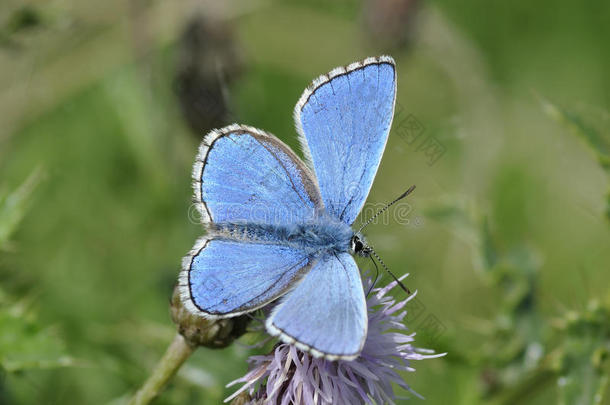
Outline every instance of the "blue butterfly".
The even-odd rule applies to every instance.
[[[396,93],[396,74],[394,60],[387,56],[380,56],[334,69],[316,79],[303,93],[294,110],[294,117],[306,163],[302,162],[293,151],[275,136],[250,126],[233,125],[208,133],[202,141],[193,170],[195,200],[207,232],[184,259],[179,281],[181,297],[185,307],[195,314],[212,319],[233,317],[253,311],[281,298],[264,324],[269,333],[318,357],[349,360],[356,358],[362,350],[367,334],[367,308],[360,273],[352,255],[368,255],[370,251],[360,233],[350,229],[366,201],[382,156],[392,123]]]

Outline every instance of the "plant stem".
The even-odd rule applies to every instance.
[[[178,333],[175,337],[165,353],[143,386],[138,390],[129,403],[129,405],[145,405],[150,403],[153,399],[159,395],[169,381],[195,349],[195,347],[191,346],[184,340],[183,336]]]

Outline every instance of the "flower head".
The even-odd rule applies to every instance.
[[[393,282],[382,288],[374,288],[367,298],[368,318],[368,334],[361,354],[353,361],[344,360],[332,361],[322,358],[316,358],[292,345],[284,343],[277,344],[272,352],[266,355],[253,356],[249,359],[250,371],[243,377],[228,384],[245,383],[228,401],[247,391],[250,398],[250,404],[268,403],[281,405],[294,404],[316,405],[335,404],[392,403],[396,397],[392,387],[392,382],[418,396],[403,379],[398,371],[413,371],[410,361],[443,356],[430,350],[416,348],[412,345],[415,333],[408,334],[403,321],[406,314],[404,307],[416,294],[398,302],[388,293],[398,284]],[[370,278],[366,277],[363,284],[367,292],[372,282]]]

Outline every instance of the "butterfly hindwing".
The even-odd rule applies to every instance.
[[[260,308],[288,291],[309,269],[313,262],[300,250],[275,244],[246,243],[232,240],[208,238],[204,237],[198,240],[192,251],[183,259],[183,269],[180,275],[179,286],[183,303],[193,313],[209,318],[223,318],[235,316]]]
[[[352,257],[347,253],[324,255],[314,264],[309,272],[300,282],[297,287],[286,295],[267,320],[266,327],[270,334],[279,336],[283,341],[294,344],[301,349],[310,352],[315,356],[331,359],[353,359],[360,353],[366,337],[367,329],[367,310],[364,292],[358,268]]]
[[[324,204],[328,213],[335,216],[347,224],[352,224],[362,208],[369,192],[379,165],[385,147],[393,116],[396,90],[396,78],[394,62],[391,57],[384,56],[376,58],[370,58],[350,65],[344,68],[337,68],[315,80],[311,86],[305,90],[294,111],[296,125],[304,152],[315,172]]]
[[[274,136],[258,129],[239,125],[232,125],[222,129],[212,131],[204,137],[193,170],[195,201],[204,223],[231,221],[261,222],[271,224],[289,224],[311,219],[322,206],[321,198],[313,174],[287,146]]]

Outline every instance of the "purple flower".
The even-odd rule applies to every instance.
[[[335,404],[394,403],[395,396],[392,386],[392,382],[420,397],[401,377],[398,371],[413,371],[410,361],[443,356],[430,350],[417,348],[412,345],[415,333],[408,334],[402,319],[407,315],[403,308],[417,293],[411,295],[403,301],[397,302],[388,292],[398,284],[393,282],[382,288],[375,288],[367,298],[368,316],[368,332],[364,347],[359,357],[351,361],[340,360],[334,361],[314,357],[290,344],[282,343],[277,344],[272,352],[266,355],[253,356],[249,359],[250,371],[243,377],[230,383],[229,386],[239,383],[245,383],[240,389],[225,401],[229,401],[246,390],[251,398],[250,404],[264,403],[281,405],[296,404],[316,405]],[[363,282],[366,292],[371,284],[371,279],[367,276]]]

